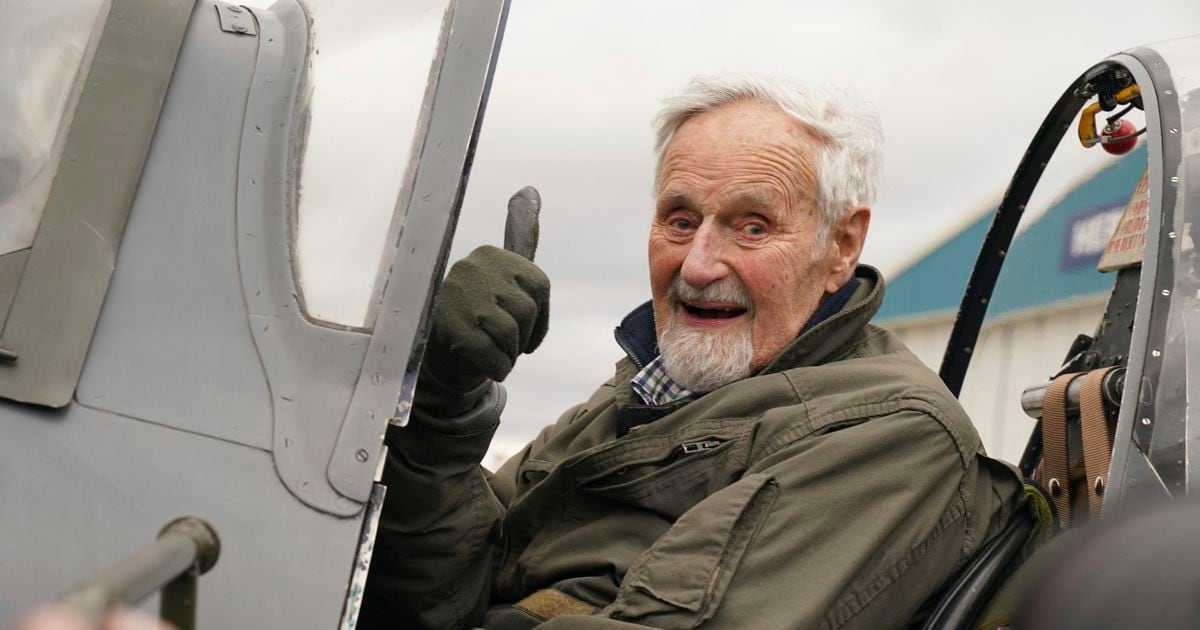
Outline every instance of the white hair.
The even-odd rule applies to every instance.
[[[752,100],[775,105],[808,130],[822,144],[816,161],[817,199],[822,237],[826,235],[836,220],[849,208],[871,205],[882,170],[882,151],[883,139],[878,114],[872,105],[860,99],[848,88],[837,86],[808,87],[782,78],[735,74],[697,76],[678,93],[667,98],[655,122],[657,159],[656,186],[664,155],[671,140],[682,124],[695,115],[713,110],[732,102]]]

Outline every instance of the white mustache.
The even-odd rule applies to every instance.
[[[683,281],[681,275],[677,274],[672,282],[667,298],[672,309],[682,301],[691,302],[716,302],[733,304],[746,309],[748,315],[753,315],[753,303],[743,282],[734,274],[698,289]]]

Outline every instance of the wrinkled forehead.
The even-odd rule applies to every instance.
[[[774,105],[750,101],[742,101],[694,115],[682,123],[665,148],[656,176],[655,195],[659,197],[701,192],[693,189],[711,187],[724,193],[765,203],[779,202],[774,197],[782,196],[793,202],[814,198],[817,183],[816,170],[821,143],[812,132]]]

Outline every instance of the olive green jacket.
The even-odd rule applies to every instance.
[[[902,626],[1005,522],[1018,505],[1022,485],[1010,468],[985,456],[980,440],[961,407],[937,377],[890,333],[867,322],[882,303],[883,283],[874,269],[862,266],[856,293],[839,313],[806,331],[764,371],[689,402],[657,409],[644,407],[628,384],[639,368],[627,358],[617,363],[615,376],[582,404],[571,408],[493,475],[479,467],[504,404],[498,387],[470,417],[449,422],[426,417],[415,410],[409,426],[392,434],[384,479],[389,488],[375,551],[363,627],[500,628],[558,628],[881,628]],[[618,414],[652,413],[663,416],[617,438]]]

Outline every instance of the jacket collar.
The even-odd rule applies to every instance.
[[[809,327],[790,345],[758,374],[767,374],[797,367],[814,366],[841,358],[856,341],[866,335],[865,328],[882,304],[884,292],[884,282],[879,271],[869,265],[858,265],[854,275],[858,281],[857,286],[845,305],[834,315]]]
[[[647,301],[636,308],[625,317],[613,332],[618,345],[622,348],[633,363],[640,369],[644,367],[659,355],[652,305],[652,301]]]
[[[833,358],[861,332],[882,303],[884,284],[879,271],[867,265],[858,265],[853,278],[838,291],[824,298],[795,341],[758,374],[767,374],[795,367],[817,365]],[[616,341],[639,370],[659,355],[652,305],[649,300],[635,309],[624,318],[614,332]]]

